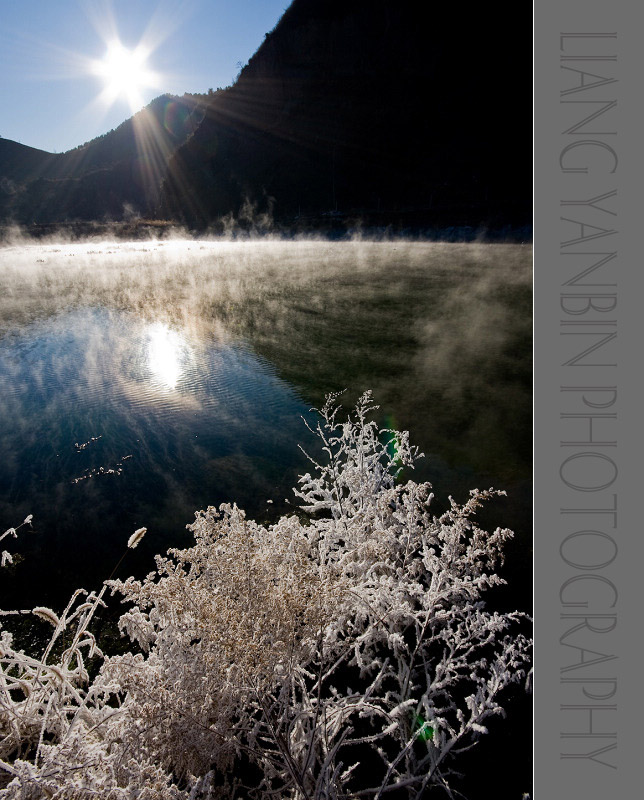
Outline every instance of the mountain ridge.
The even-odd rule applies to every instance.
[[[192,134],[201,118],[202,97],[198,95],[175,96],[163,94],[111,131],[64,153],[58,154],[48,153],[10,140],[0,139],[0,215],[8,222],[45,224],[108,219],[116,220],[125,219],[135,213],[152,213],[158,201],[159,177],[173,150]]]
[[[510,19],[481,8],[468,10],[467,25],[459,7],[428,7],[411,0],[294,0],[240,73],[233,86],[204,95],[162,96],[111,132],[62,155],[15,149],[0,139],[0,217],[24,223],[127,218],[136,215],[163,217],[195,229],[216,228],[232,217],[247,225],[260,218],[278,226],[345,224],[352,218],[386,224],[411,219],[416,227],[470,226],[476,229],[531,225],[531,48],[529,7]],[[173,103],[183,126],[176,134],[166,129],[166,106]],[[148,129],[135,121],[150,117]],[[506,36],[518,27],[524,36]]]

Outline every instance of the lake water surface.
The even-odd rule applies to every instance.
[[[10,548],[26,559],[3,575],[1,606],[61,605],[74,587],[94,588],[110,574],[133,530],[144,525],[149,531],[137,550],[129,552],[118,574],[143,573],[153,568],[152,554],[190,542],[185,528],[198,508],[235,501],[256,519],[269,522],[288,509],[297,475],[310,468],[298,446],[315,447],[301,419],[331,391],[348,390],[342,400],[349,408],[362,391],[372,388],[382,426],[406,429],[425,455],[413,477],[433,482],[440,506],[449,493],[464,501],[470,488],[504,487],[510,496],[489,510],[489,525],[511,526],[516,532],[507,568],[515,576],[514,605],[529,603],[531,436],[531,252],[528,246],[394,242],[179,241],[146,243],[18,244],[0,249],[0,527],[1,531],[33,513],[35,530],[23,529]]]

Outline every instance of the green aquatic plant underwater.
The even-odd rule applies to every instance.
[[[4,630],[0,644],[0,798],[95,798],[154,800],[257,797],[309,800],[398,797],[421,798],[433,789],[451,796],[458,755],[486,733],[488,719],[504,713],[502,703],[511,687],[528,684],[530,641],[521,629],[530,625],[525,614],[487,611],[481,597],[487,588],[504,582],[495,571],[511,531],[499,528],[488,534],[474,522],[477,509],[498,491],[473,489],[467,502],[433,516],[431,486],[400,478],[419,456],[405,432],[377,429],[370,392],[363,395],[345,420],[334,395],[328,396],[314,431],[325,453],[298,482],[299,511],[269,526],[256,523],[234,504],[199,511],[191,525],[195,545],[156,557],[156,570],[142,580],[107,581],[98,593],[78,590],[61,615],[43,607],[32,610],[55,629],[42,656],[25,654]],[[109,589],[129,604],[118,625],[133,644],[125,655],[103,655],[90,629]],[[146,531],[139,528],[127,543],[134,548]]]

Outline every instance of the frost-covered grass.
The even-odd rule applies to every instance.
[[[143,580],[107,581],[99,593],[76,592],[62,614],[42,608],[32,610],[53,625],[52,640],[40,658],[15,650],[9,633],[3,633],[0,655],[0,766],[7,778],[0,797],[11,798],[290,798],[294,800],[403,796],[419,799],[434,787],[453,797],[452,776],[460,753],[486,735],[488,720],[502,714],[506,690],[527,680],[530,642],[521,630],[529,623],[524,614],[488,612],[481,598],[487,588],[504,582],[495,573],[511,531],[499,528],[488,534],[474,522],[477,508],[496,492],[473,490],[465,505],[455,503],[438,518],[431,513],[431,486],[397,478],[419,455],[404,432],[380,431],[370,417],[373,406],[367,392],[348,419],[341,419],[336,396],[329,396],[314,432],[321,440],[326,459],[298,480],[299,511],[267,527],[253,522],[235,504],[199,511],[191,527],[196,544],[156,558],[156,569]],[[129,603],[119,625],[132,642],[131,653],[103,657],[89,628],[108,588]],[[103,659],[99,673],[91,681],[85,663],[88,658]],[[53,646],[64,631],[67,645],[63,652]],[[136,546],[145,529],[131,535],[128,546]]]

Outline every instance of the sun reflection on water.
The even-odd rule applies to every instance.
[[[165,324],[160,322],[151,325],[148,330],[148,365],[154,378],[167,389],[175,389],[187,362],[189,349],[185,338]]]

